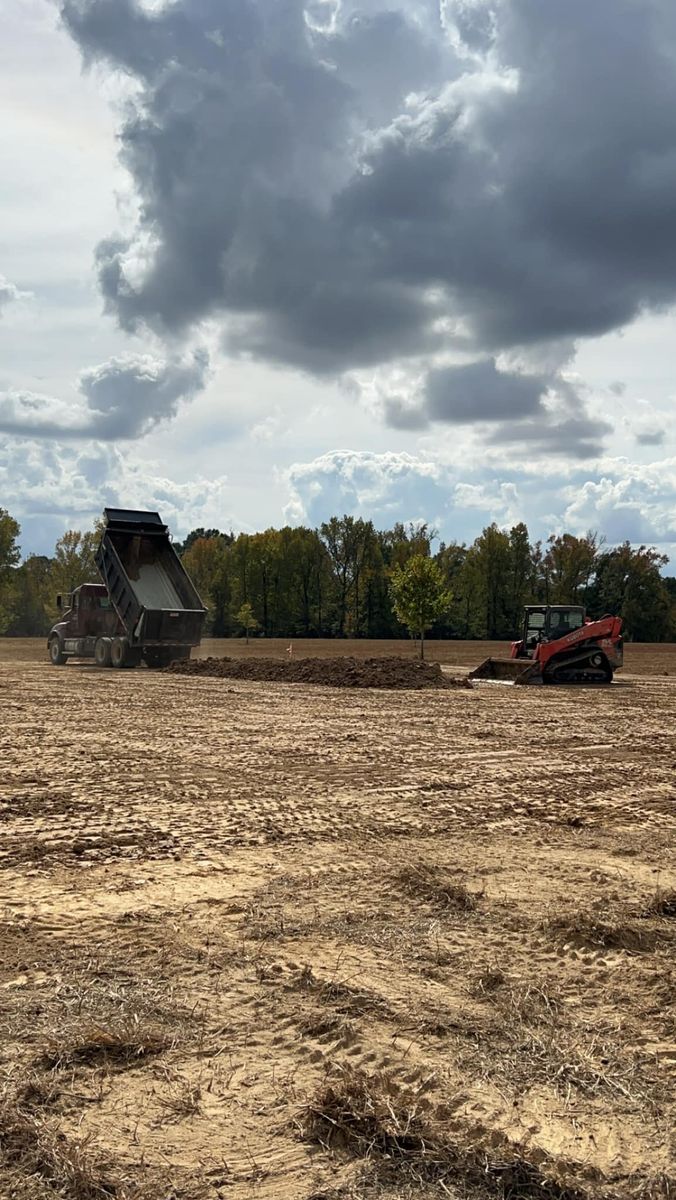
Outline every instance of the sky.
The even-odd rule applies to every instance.
[[[354,513],[384,528],[396,521],[429,521],[444,540],[471,541],[486,524],[526,522],[534,539],[565,531],[658,546],[676,569],[676,455],[674,343],[676,301],[676,5],[667,0],[297,0],[3,0],[0,88],[0,504],[20,521],[22,553],[49,553],[66,528],[87,528],[106,505],[158,509],[178,538],[198,526],[248,531]]]

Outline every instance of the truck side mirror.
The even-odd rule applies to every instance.
[[[56,597],[56,606],[58,610],[61,610],[63,606],[62,605],[62,596],[63,595],[59,594]]]

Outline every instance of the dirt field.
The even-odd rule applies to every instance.
[[[0,1196],[14,1200],[127,1200],[311,1200],[449,1196],[456,1200],[655,1200],[676,1195],[676,1107],[676,647],[627,647],[627,671],[606,689],[477,687],[413,692],[339,689],[48,665],[44,643],[0,641]],[[430,643],[429,658],[465,668],[489,652],[485,643]],[[288,643],[204,643],[202,654],[283,654]],[[391,643],[344,643],[344,652],[362,656],[415,649]],[[337,653],[337,643],[311,642],[308,654]]]

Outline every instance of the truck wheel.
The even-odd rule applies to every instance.
[[[110,667],[111,663],[111,652],[112,642],[110,638],[102,637],[96,641],[95,648],[95,658],[96,664],[100,667]]]
[[[144,656],[147,666],[151,669],[155,669],[160,670],[166,668],[173,659],[174,656],[171,650],[160,648],[151,648],[146,650]]]
[[[111,644],[110,655],[111,666],[119,669],[126,666],[128,651],[128,646],[126,640],[122,638],[114,638]]]
[[[67,660],[67,656],[62,652],[61,643],[57,635],[50,640],[49,647],[49,653],[50,659],[53,665],[64,665]]]

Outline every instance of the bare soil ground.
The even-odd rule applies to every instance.
[[[353,689],[48,665],[43,642],[0,642],[0,1196],[20,1200],[180,1200],[323,1200],[451,1196],[456,1200],[665,1200],[675,1192],[676,1038],[676,647],[627,647],[627,669],[610,688],[399,690]],[[429,657],[465,669],[489,653],[485,643],[435,643]],[[288,643],[204,643],[203,654],[283,654]],[[344,643],[343,651],[359,658],[415,649],[391,643]],[[313,641],[293,654],[336,655],[337,644]]]

